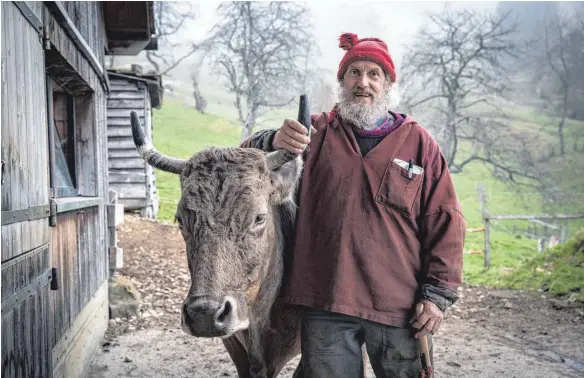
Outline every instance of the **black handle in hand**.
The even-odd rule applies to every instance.
[[[310,135],[311,127],[311,121],[309,105],[307,97],[308,96],[304,94],[300,96],[299,109],[298,118],[298,122],[304,125],[307,129],[307,134]]]

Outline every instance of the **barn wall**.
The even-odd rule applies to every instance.
[[[111,91],[108,97],[108,147],[109,187],[118,192],[119,203],[123,204],[125,209],[136,210],[141,210],[143,215],[154,218],[158,210],[158,202],[153,169],[145,163],[138,153],[133,142],[130,121],[130,111],[136,111],[148,137],[152,139],[152,127],[150,97],[147,89],[142,82],[110,76]]]
[[[107,253],[105,207],[107,196],[107,133],[105,92],[99,76],[42,2],[26,2],[33,14],[47,26],[52,50],[58,51],[89,90],[77,97],[77,157],[78,197],[56,199],[58,214],[55,228],[50,227],[47,216],[5,224],[4,212],[48,206],[50,201],[49,152],[44,41],[13,2],[2,2],[1,106],[2,158],[5,170],[2,197],[3,222],[1,235],[2,251],[2,377],[24,377],[51,376],[54,370],[57,376],[72,377],[82,375],[107,325]],[[65,7],[101,65],[104,61],[104,30],[102,10],[99,2],[58,3]],[[58,290],[50,290],[52,271],[55,267],[60,286]],[[20,299],[19,294],[29,291],[30,295]]]
[[[2,2],[1,59],[1,152],[4,169],[1,206],[3,212],[25,210],[36,206],[49,205],[48,159],[44,78],[43,50],[37,32],[26,20],[12,2]],[[48,273],[50,268],[49,231],[47,219],[29,220],[7,224],[3,216],[1,233],[2,287],[2,377],[26,377],[45,376],[50,373],[52,361],[50,335],[47,323],[51,319]],[[27,292],[29,287],[32,293],[26,298],[14,298],[19,293]]]
[[[54,17],[45,9],[45,19],[48,23],[50,39],[53,46],[86,83],[90,90],[76,96],[77,147],[76,166],[79,195],[91,200],[98,199],[100,204],[86,207],[81,204],[74,211],[65,211],[58,214],[56,227],[51,229],[51,253],[54,266],[58,267],[60,287],[58,291],[51,291],[51,302],[58,311],[54,311],[52,344],[53,350],[53,366],[55,377],[79,376],[86,370],[92,355],[97,350],[102,333],[96,331],[107,328],[107,295],[103,296],[103,287],[107,286],[108,264],[105,205],[107,201],[107,171],[106,96],[100,77]],[[102,66],[104,62],[103,15],[99,2],[60,2]],[[68,201],[76,198],[66,198],[56,200],[66,210]],[[93,319],[89,322],[80,321],[79,316],[91,308],[91,313],[80,318]]]

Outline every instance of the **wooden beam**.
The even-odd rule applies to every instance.
[[[104,280],[100,285],[98,289],[78,315],[75,318],[70,327],[59,340],[53,349],[53,378],[81,377],[85,376],[89,368],[92,358],[99,348],[100,342],[103,338],[108,326],[108,281]]]
[[[546,219],[584,219],[584,213],[578,213],[576,214],[546,214],[524,215],[489,215],[485,217],[486,219],[497,220],[523,220]]]
[[[18,8],[21,13],[29,23],[37,32],[37,33],[42,34],[42,23],[36,16],[24,1],[13,1],[13,4]]]
[[[92,207],[102,205],[104,200],[100,197],[68,197],[66,198],[58,198],[54,201],[57,203],[57,213],[61,213],[70,211]]]
[[[544,222],[537,219],[530,219],[527,221],[531,222],[536,223],[548,228],[555,230],[559,230],[560,228],[555,225]]]

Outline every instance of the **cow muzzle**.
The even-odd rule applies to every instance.
[[[235,332],[247,328],[249,324],[248,320],[242,321],[238,315],[237,301],[233,297],[227,296],[221,299],[213,298],[209,296],[198,296],[196,297],[188,297],[183,301],[182,310],[182,329],[188,334],[197,337],[226,337],[230,336]]]

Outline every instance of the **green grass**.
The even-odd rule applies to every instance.
[[[154,144],[159,151],[172,156],[182,158],[188,158],[198,151],[212,146],[219,147],[235,146],[239,142],[241,130],[239,126],[235,125],[224,119],[213,115],[202,115],[195,110],[184,106],[178,101],[166,98],[162,108],[153,110]],[[180,198],[180,189],[178,176],[168,173],[156,169],[156,184],[160,199],[160,210],[157,218],[164,221],[173,221],[177,203]]]
[[[193,109],[185,106],[175,99],[166,98],[163,107],[154,111],[154,143],[158,150],[169,155],[186,158],[206,147],[238,146],[240,137],[241,127],[225,118],[212,115],[201,115]],[[532,282],[528,279],[533,270],[521,270],[525,267],[529,267],[534,258],[540,258],[548,254],[538,254],[536,241],[523,237],[515,237],[503,230],[514,225],[525,228],[526,223],[521,221],[505,221],[494,225],[491,235],[491,269],[487,271],[483,268],[483,256],[464,254],[464,278],[466,282],[500,287],[509,286],[517,288],[532,288],[538,285],[538,280]],[[521,197],[503,183],[494,179],[488,167],[479,163],[468,164],[463,173],[452,176],[469,229],[482,227],[482,222],[476,185],[483,184],[485,189],[488,213],[493,214],[529,214],[560,210],[542,206],[540,195],[533,193],[524,193]],[[172,221],[180,195],[179,181],[177,176],[156,170],[157,186],[161,201],[161,207],[158,218],[164,221]],[[554,129],[554,123],[548,118],[540,118],[535,112],[518,108],[514,122],[514,128],[529,131]],[[561,269],[563,260],[560,259],[555,272],[541,279],[560,280],[553,287],[571,288],[570,280],[578,278],[582,281],[582,267]],[[278,110],[265,115],[270,121],[259,127],[278,127],[285,117],[296,117],[293,110]],[[484,233],[466,233],[465,250],[484,250]],[[567,159],[575,171],[569,174],[573,178],[572,183],[582,181],[581,174],[584,170],[581,159],[574,155],[569,155]],[[583,190],[574,184],[574,189],[579,191],[582,201],[574,203],[567,211],[584,211],[584,199]],[[584,128],[584,123],[569,120],[568,132],[574,133],[577,128]],[[584,227],[584,221],[574,223],[574,227]],[[511,282],[511,277],[517,278]],[[550,136],[550,141],[555,140]]]
[[[584,303],[584,228],[566,242],[534,256],[503,276],[502,284],[510,288],[525,289],[540,289],[555,295],[566,296]]]

